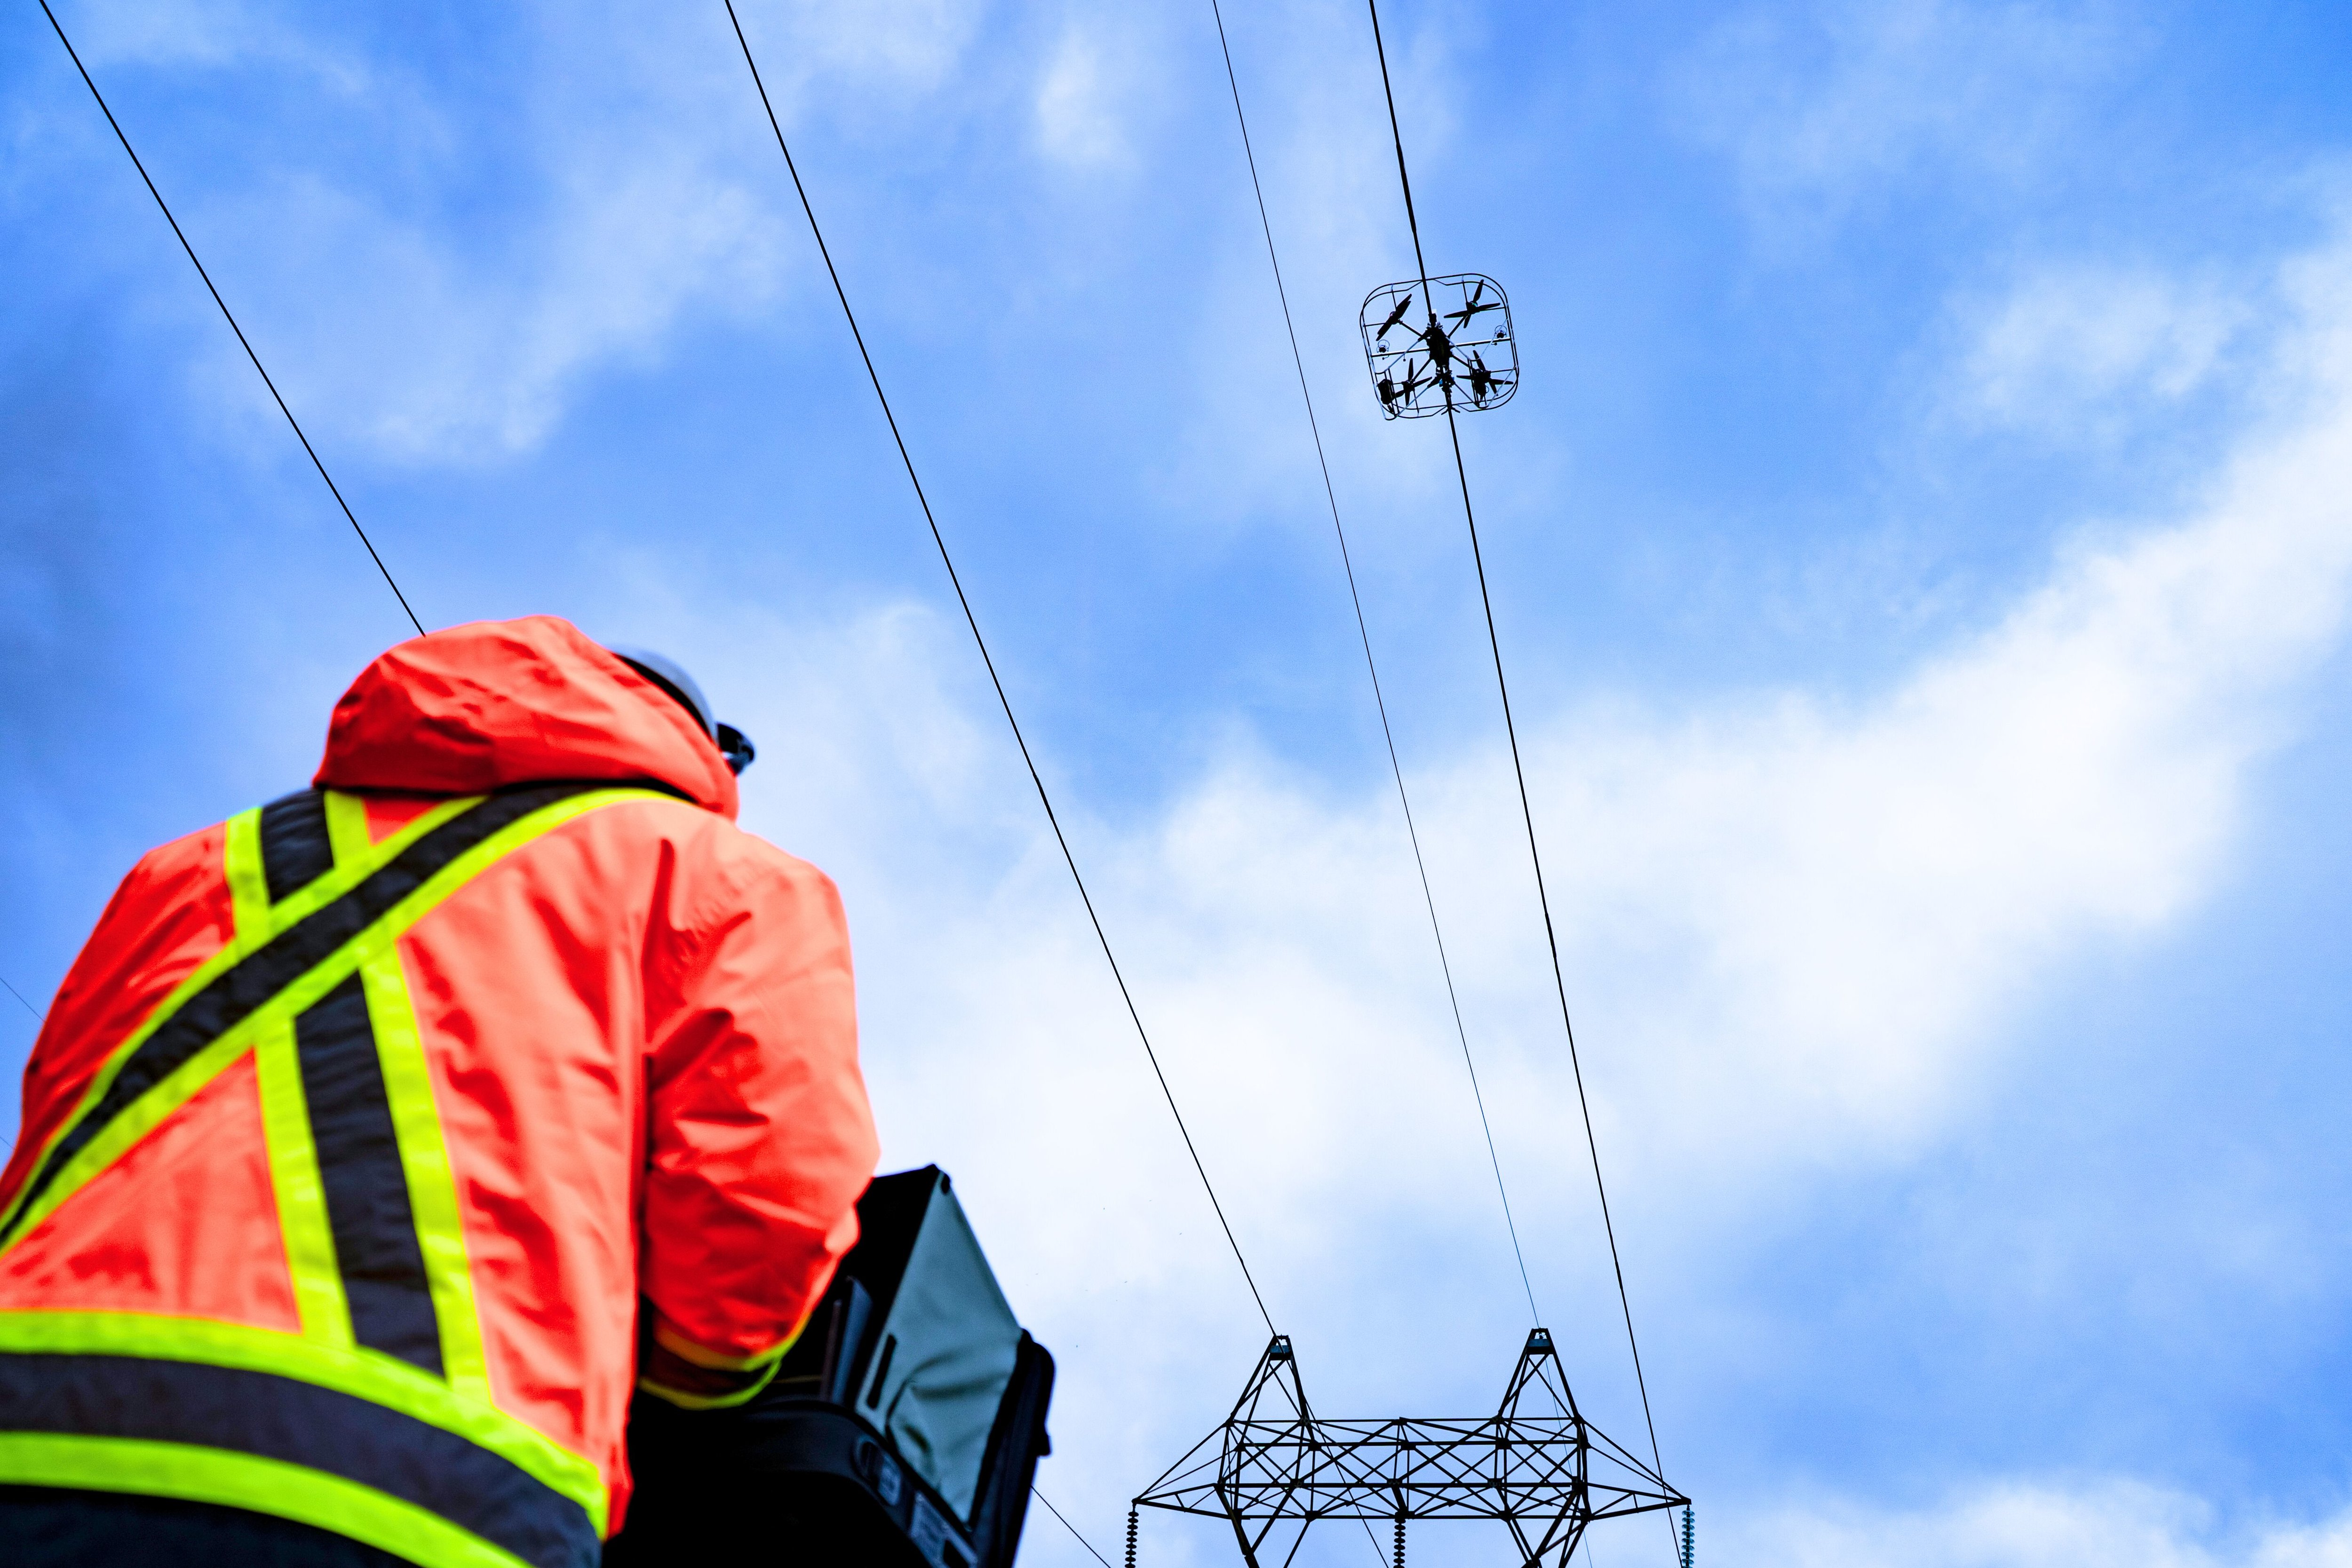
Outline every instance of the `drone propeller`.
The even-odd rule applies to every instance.
[[[1511,372],[1496,373],[1485,365],[1481,355],[1475,350],[1465,354],[1469,366],[1469,378],[1475,403],[1483,405],[1489,395],[1498,389],[1507,389],[1513,384],[1509,379]]]
[[[1500,301],[1483,302],[1484,280],[1475,285],[1463,310],[1448,313],[1446,319],[1454,322],[1458,330],[1465,327],[1477,314],[1501,308]]]

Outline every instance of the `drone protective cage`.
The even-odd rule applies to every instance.
[[[1508,402],[1517,390],[1519,372],[1508,300],[1499,283],[1485,275],[1465,273],[1390,283],[1371,291],[1360,310],[1360,329],[1374,390],[1385,417],[1394,419],[1490,410]]]

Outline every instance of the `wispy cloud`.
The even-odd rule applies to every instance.
[[[149,0],[130,5],[62,8],[62,19],[87,63],[96,67],[124,65],[174,68],[219,69],[263,63],[312,76],[340,91],[359,91],[373,75],[361,51],[342,49],[304,32],[281,5],[229,0],[192,5],[181,0]]]
[[[1978,421],[2064,438],[2120,432],[2130,416],[2149,405],[2177,402],[2207,385],[2270,299],[2210,279],[2183,279],[2149,268],[2070,265],[2033,271],[1997,296],[1970,303],[1962,312],[1971,342],[1959,367],[1953,398],[1961,415]]]
[[[1039,146],[1048,156],[1064,164],[1083,169],[1113,167],[1126,163],[1131,155],[1120,110],[1132,85],[1122,79],[1121,64],[1109,58],[1104,39],[1091,29],[1074,25],[1067,28],[1045,62],[1036,90],[1035,115]]]
[[[782,174],[723,11],[629,6],[600,25],[579,25],[574,14],[484,46],[503,52],[505,95],[493,109],[456,83],[392,68],[342,68],[331,27],[230,12],[218,27],[184,7],[155,7],[97,28],[100,61],[196,68],[201,90],[239,93],[257,107],[289,103],[306,135],[247,134],[251,151],[210,188],[189,180],[161,138],[135,76],[114,91],[135,140],[146,139],[169,196],[282,384],[316,435],[403,463],[474,462],[524,452],[542,440],[587,379],[610,367],[656,362],[688,326],[752,320],[809,264],[778,184]],[[935,92],[969,42],[978,8],[940,0],[895,0],[887,6],[761,5],[741,7],[788,127],[812,105],[860,111]],[[276,416],[230,343],[206,362],[205,389],[265,426]],[[346,165],[354,145],[373,149],[363,173]],[[156,282],[176,302],[187,285],[175,274]],[[323,79],[332,102],[311,102]]]
[[[1753,7],[1720,24],[1668,80],[1668,98],[1691,135],[1730,157],[1751,210],[1783,242],[1815,231],[1856,204],[1953,174],[2010,182],[2027,179],[2086,110],[2085,92],[2108,79],[2145,48],[2144,26],[2104,4],[1972,3],[1969,0],[1822,0],[1802,8]]]
[[[768,24],[763,35],[781,46],[782,81],[801,84],[820,74],[868,89],[879,86],[910,93],[936,89],[960,61],[990,6],[985,0],[862,0],[849,6],[820,0],[786,0],[781,5],[738,4],[748,19]]]
[[[2352,1562],[2352,1518],[2222,1527],[2210,1502],[2177,1492],[2119,1481],[2074,1489],[2017,1484],[1984,1488],[1937,1508],[1904,1511],[1838,1505],[1793,1508],[1738,1524],[1724,1539],[1725,1554],[1770,1568],[1843,1568],[1861,1561],[1903,1568],[2342,1568]]]

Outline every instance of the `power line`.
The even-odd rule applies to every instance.
[[[1356,579],[1289,306],[1218,0],[1211,1],[1240,132],[1286,331],[1381,722],[1453,1014],[1515,1255],[1533,1320],[1541,1321],[1470,1047],[1431,886],[1387,710]]]
[[[46,1022],[46,1015],[28,1000],[10,983],[4,977],[0,977],[0,987],[4,987],[37,1020]]]
[[[1510,704],[1489,590],[1478,541],[1455,414],[1450,391],[1446,400],[1446,415],[1457,474],[1523,817],[1580,1107],[1640,1396],[1659,1476],[1664,1468],[1630,1308],[1630,1300],[1613,1227],[1565,987],[1564,975]],[[1433,318],[1434,305],[1429,298],[1428,278],[1375,0],[1367,0],[1394,143],[1401,184],[1415,252],[1423,299]]]
[[[123,132],[47,1],[38,2],[91,93],[211,295],[306,452],[420,637],[425,634],[423,626],[265,368]]]
[[[46,1024],[46,1015],[4,977],[0,977],[0,987],[5,987],[39,1023]],[[5,1139],[6,1152],[13,1152],[16,1143],[15,1137],[9,1137]]]
[[[925,493],[835,266],[731,0],[724,2],[784,161],[922,512],[1028,772],[1135,1028],[1187,1150],[1269,1333],[1276,1331],[1272,1319],[1197,1151],[1083,879],[1044,782],[1018,722]]]
[[[1111,1568],[1110,1563],[1057,1509],[1033,1482],[1031,1489],[1032,1493],[1079,1543],[1092,1556],[1106,1568]]]

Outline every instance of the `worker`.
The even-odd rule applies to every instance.
[[[336,705],[314,786],[152,850],[124,879],[61,986],[26,1067],[19,1141],[0,1181],[0,1560],[11,1563],[593,1568],[627,1504],[625,1426],[633,1385],[692,1409],[741,1403],[771,1376],[857,1235],[855,1207],[878,1152],[856,1057],[851,968],[841,901],[825,876],[734,826],[746,741],[717,723],[690,678],[654,656],[616,657],[558,617],[464,626],[399,644],[365,669]]]

